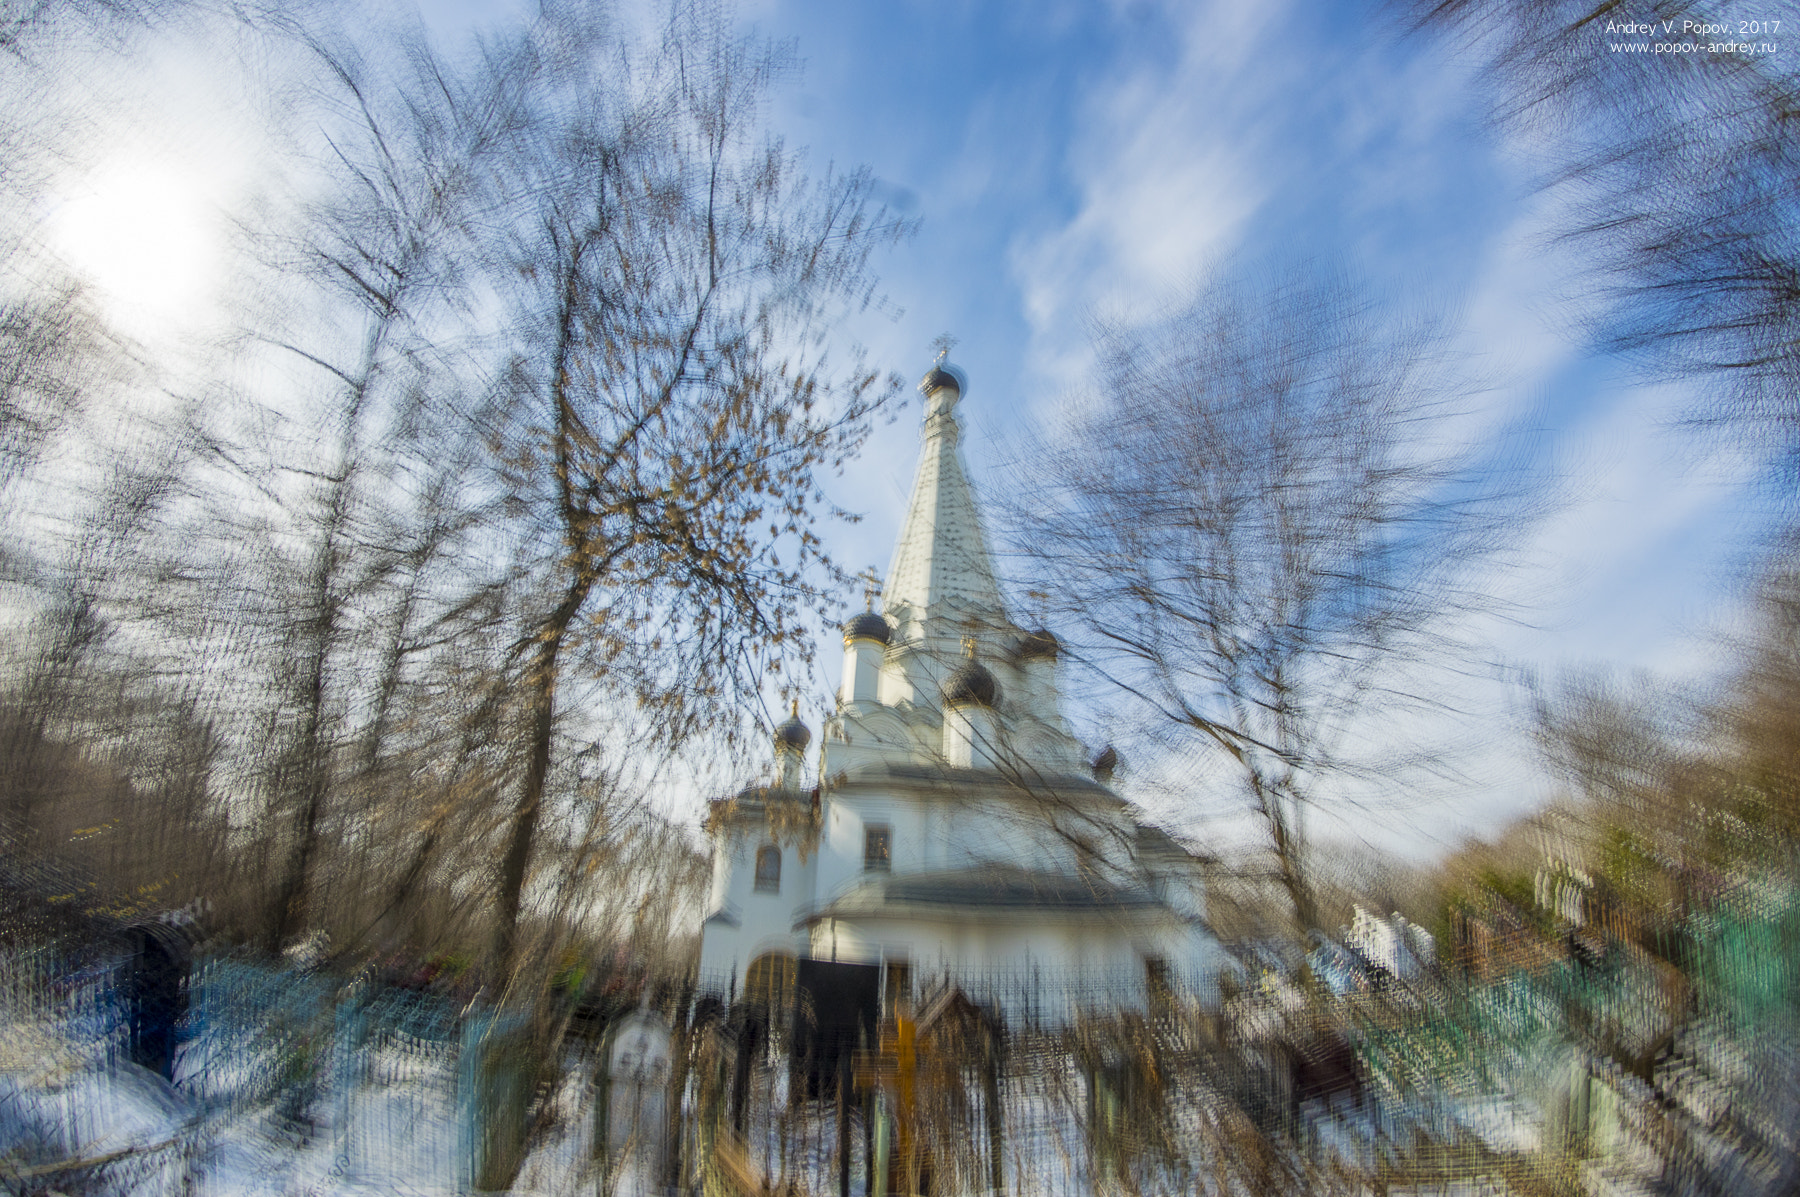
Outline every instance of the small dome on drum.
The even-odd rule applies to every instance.
[[[774,738],[778,747],[784,747],[804,751],[810,742],[811,732],[798,716],[796,702],[794,710],[789,719],[775,729]]]
[[[944,695],[946,703],[951,706],[966,705],[993,706],[997,696],[997,684],[991,672],[971,656],[961,663],[945,682]]]
[[[857,615],[843,625],[843,634],[846,642],[858,639],[866,639],[873,640],[885,645],[890,642],[892,634],[890,626],[884,617],[871,611],[866,611]]]

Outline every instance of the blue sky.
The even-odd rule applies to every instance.
[[[1483,124],[1484,98],[1473,64],[1440,44],[1406,37],[1373,5],[1345,2],[1155,3],[1148,0],[744,0],[736,14],[747,33],[795,42],[802,67],[772,97],[768,122],[817,167],[868,165],[888,203],[920,221],[919,235],[879,261],[889,305],[845,330],[879,365],[916,379],[945,331],[973,385],[962,413],[974,432],[965,443],[978,487],[994,482],[992,444],[1042,418],[1086,379],[1092,318],[1147,319],[1216,263],[1340,259],[1388,296],[1448,318],[1481,392],[1465,426],[1474,436],[1520,425],[1541,431],[1537,466],[1570,500],[1527,541],[1530,566],[1492,578],[1494,588],[1523,605],[1519,623],[1491,628],[1496,673],[1595,663],[1693,674],[1710,664],[1705,632],[1731,617],[1729,580],[1756,528],[1743,464],[1719,453],[1696,458],[1671,425],[1692,399],[1681,387],[1637,387],[1620,365],[1584,351],[1570,294],[1581,263],[1547,242],[1565,198],[1533,188],[1544,147],[1501,139]],[[261,167],[244,129],[223,116],[234,92],[189,64],[159,70],[156,100],[140,104],[140,126],[158,109],[183,132],[157,152],[180,176],[158,192],[134,174],[133,208],[154,198],[161,228],[187,230],[182,205],[227,206]],[[1513,723],[1517,694],[1496,680],[1470,697],[1471,719],[1452,731],[1487,743],[1469,782],[1403,820],[1319,828],[1322,835],[1355,833],[1423,853],[1521,812],[1544,792]],[[916,400],[845,480],[837,498],[867,518],[830,538],[846,565],[886,567],[915,461]],[[445,48],[519,6],[439,0],[424,13]],[[1194,816],[1194,828],[1229,823],[1229,799]],[[102,179],[106,161],[84,164]]]

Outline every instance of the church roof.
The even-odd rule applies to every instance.
[[[910,913],[940,917],[1005,909],[1028,910],[1050,916],[1158,908],[1164,904],[1143,888],[1116,886],[1096,878],[992,864],[967,869],[890,875],[875,875],[828,904],[803,917],[801,924],[825,919],[904,915]]]
[[[1158,859],[1188,863],[1216,863],[1215,859],[1193,849],[1162,829],[1141,822],[1136,825],[1135,844],[1137,855],[1143,859]]]
[[[1124,802],[1111,790],[1084,774],[1064,773],[1056,774],[996,775],[995,771],[953,766],[937,762],[925,763],[887,759],[866,762],[833,776],[830,788],[836,792],[856,787],[883,787],[898,782],[952,793],[965,794],[992,787],[998,782],[1026,797],[1043,796],[1104,802],[1107,806],[1123,806]]]
[[[960,389],[945,385],[928,392],[923,446],[905,519],[888,572],[882,608],[890,617],[904,612],[913,620],[941,619],[940,627],[952,635],[970,622],[1003,625],[1004,606],[993,566],[992,557],[958,446],[960,426],[953,411]]]

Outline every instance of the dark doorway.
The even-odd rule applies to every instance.
[[[792,1060],[794,1091],[812,1100],[833,1097],[840,1072],[847,1075],[856,1049],[876,1042],[881,992],[881,970],[879,966],[804,959],[797,961]]]

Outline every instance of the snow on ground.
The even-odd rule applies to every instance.
[[[202,1197],[384,1193],[433,1197],[460,1192],[471,1140],[458,1096],[456,1010],[433,995],[387,995],[382,1007],[351,991],[334,1003],[320,986],[291,988],[249,966],[225,964],[198,977],[176,1057],[173,1083],[123,1058],[123,1015],[115,1004],[109,1020],[92,1014],[113,999],[107,993],[63,993],[60,1009],[7,1007],[0,1016],[0,1168],[52,1185],[79,1179],[82,1192],[181,1193]],[[522,1167],[515,1193],[565,1193],[585,1182],[592,1135],[584,1120],[588,1063],[572,1055],[549,1124]],[[91,988],[108,984],[103,972],[90,980]]]

